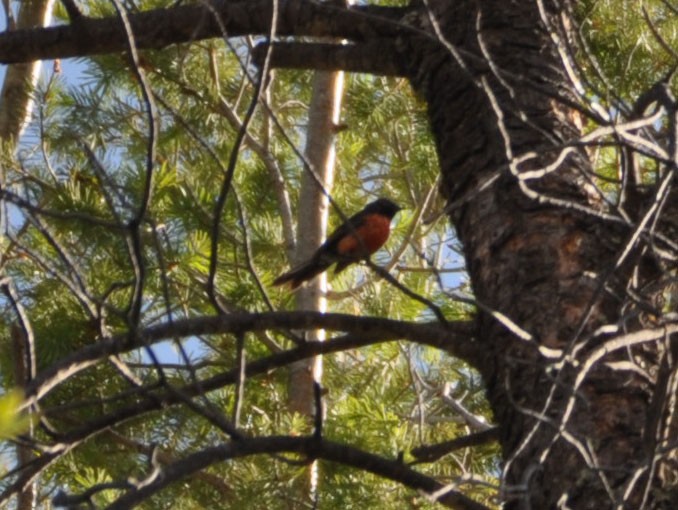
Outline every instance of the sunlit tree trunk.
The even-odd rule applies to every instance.
[[[31,63],[15,64],[8,66],[0,95],[0,139],[7,141],[18,139],[25,125],[30,117],[32,104],[31,95],[37,82],[41,66],[41,61]],[[16,28],[23,28],[48,25],[51,19],[54,0],[23,0],[20,4],[18,15],[16,19]]]
[[[313,88],[307,132],[306,157],[313,173],[304,170],[301,182],[298,216],[296,264],[306,260],[325,239],[327,231],[328,209],[328,199],[326,194],[331,192],[334,179],[335,163],[335,135],[340,113],[340,108],[343,91],[343,72],[316,72],[313,81]],[[294,364],[290,369],[288,401],[289,409],[303,416],[312,417],[315,411],[313,388],[314,381],[320,383],[322,372],[322,359],[318,357],[309,360],[304,360]],[[297,291],[295,304],[298,310],[326,311],[327,276],[323,273]],[[317,489],[317,463],[313,463],[309,475],[307,491],[312,498]],[[324,340],[325,336],[324,331],[317,330],[306,334],[307,341]]]

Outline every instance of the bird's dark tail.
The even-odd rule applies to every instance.
[[[327,269],[331,264],[332,262],[328,263],[321,261],[315,257],[299,266],[298,266],[283,274],[274,280],[273,285],[277,286],[289,283],[291,288],[295,289],[305,281],[310,280]]]

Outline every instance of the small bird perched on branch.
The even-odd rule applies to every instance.
[[[351,217],[333,232],[317,250],[310,259],[280,276],[274,281],[272,285],[281,285],[289,282],[293,290],[304,282],[310,280],[336,263],[334,273],[338,274],[351,264],[364,259],[377,251],[387,240],[390,234],[390,224],[395,214],[402,209],[389,199],[379,198]]]

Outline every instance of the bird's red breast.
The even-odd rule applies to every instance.
[[[360,225],[355,228],[355,232],[348,235],[342,238],[337,245],[337,251],[339,255],[344,256],[358,257],[371,254],[375,252],[384,245],[389,236],[391,219],[379,213],[371,214],[365,216]]]

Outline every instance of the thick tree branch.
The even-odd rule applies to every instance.
[[[148,445],[134,440],[113,431],[109,431],[107,438],[114,442],[140,454],[148,457],[155,456],[158,462],[164,465],[173,463],[178,460],[176,455],[156,445]],[[234,488],[227,484],[222,477],[207,472],[195,473],[195,479],[199,480],[209,485],[224,497],[232,496]]]
[[[59,448],[58,451],[46,453],[41,456],[33,458],[29,464],[20,466],[15,470],[20,473],[16,480],[4,489],[0,494],[0,505],[4,504],[11,496],[18,493],[28,487],[42,471],[48,467],[57,459],[61,456],[67,454],[70,449],[76,445],[72,445],[68,448]]]
[[[300,437],[272,436],[274,437],[253,438],[208,448],[193,454],[163,469],[162,476],[158,476],[152,481],[122,496],[107,508],[111,510],[131,508],[171,484],[195,473],[209,466],[225,460],[261,454],[288,453],[296,453],[304,455],[311,459],[320,459],[350,466],[395,481],[412,489],[422,491],[430,495],[437,494],[436,501],[447,507],[462,510],[488,510],[485,506],[452,489],[447,490],[444,485],[432,478],[417,472],[400,462],[384,458],[353,447],[325,440],[320,440],[315,437]]]
[[[392,41],[384,39],[380,39],[363,43],[346,45],[327,43],[306,43],[286,42],[274,43],[271,58],[271,68],[308,69],[332,71],[342,70],[350,72],[366,73],[393,76],[405,76],[405,70],[402,65],[402,61],[397,58],[397,51]],[[262,42],[254,48],[253,60],[258,66],[262,62],[268,45]]]
[[[67,378],[97,363],[108,356],[126,352],[170,338],[183,338],[203,335],[274,330],[324,329],[350,333],[368,338],[378,338],[383,341],[390,339],[404,339],[441,348],[474,365],[477,359],[476,344],[469,340],[474,332],[470,322],[464,321],[445,324],[429,323],[418,324],[372,317],[361,317],[345,314],[326,314],[314,312],[270,312],[266,313],[248,313],[190,319],[152,327],[141,331],[132,338],[126,333],[103,339],[76,352],[40,373],[26,389],[27,405],[40,398]]]
[[[210,9],[201,3],[164,9],[156,9],[129,15],[137,49],[156,49],[176,44],[223,36],[222,30],[211,10],[218,13],[229,37],[270,33],[272,0],[250,0],[246,1],[212,0]],[[0,33],[0,63],[9,63],[92,55],[125,51],[128,45],[126,32],[116,17],[97,19],[81,17],[77,23],[43,29],[22,30]],[[363,40],[376,37],[394,37],[412,30],[398,21],[411,10],[404,8],[352,7],[348,9],[308,0],[289,0],[280,3],[281,18],[276,31],[279,35],[291,35],[346,38],[352,40]]]
[[[119,489],[129,489],[134,487],[130,482],[125,480],[126,481],[104,483],[96,484],[80,494],[74,495],[68,495],[62,490],[58,491],[52,500],[52,504],[56,507],[75,508],[79,508],[86,505],[93,508],[92,498],[97,494],[104,491]]]

